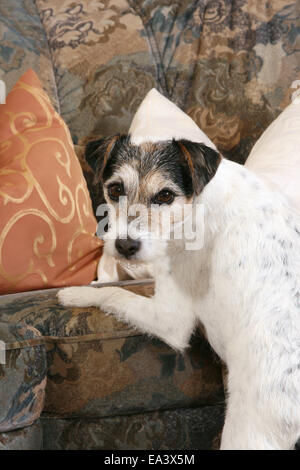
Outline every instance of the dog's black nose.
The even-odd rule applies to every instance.
[[[135,240],[130,238],[125,239],[121,239],[117,238],[115,244],[116,248],[119,253],[127,258],[127,259],[131,257],[139,250],[141,242],[139,240]]]

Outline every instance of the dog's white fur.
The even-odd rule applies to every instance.
[[[117,287],[106,287],[98,289],[90,287],[65,288],[59,292],[59,299],[62,304],[70,306],[97,306],[151,335],[156,335],[178,351],[187,349],[192,332],[200,321],[204,325],[209,342],[228,367],[228,392],[226,418],[222,436],[221,449],[292,449],[300,433],[300,218],[280,194],[270,190],[255,175],[240,165],[223,159],[215,175],[194,202],[205,204],[205,246],[200,251],[185,251],[184,240],[171,241],[167,244],[164,256],[154,258],[151,269],[156,285],[155,295],[149,299]]]

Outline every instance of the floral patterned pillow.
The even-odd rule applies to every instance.
[[[86,183],[78,160],[75,153],[68,128],[53,108],[35,73],[30,69],[20,79],[7,97],[6,104],[0,105],[0,290],[0,294],[37,289],[70,285],[89,284],[96,276],[96,268],[102,253],[102,242],[95,236],[96,224]]]

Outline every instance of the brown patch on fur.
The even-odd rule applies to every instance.
[[[143,203],[147,203],[152,196],[157,192],[160,184],[165,182],[165,178],[162,176],[160,171],[155,168],[151,169],[141,181],[138,190],[138,197],[139,201]]]
[[[103,173],[111,152],[113,150],[114,146],[121,136],[119,133],[111,138],[107,139],[103,139],[103,141],[102,146],[100,144],[99,151],[103,145],[105,147],[106,147],[102,164],[100,171],[98,171],[95,175],[93,183],[95,185],[101,182],[102,181]]]
[[[103,171],[106,165],[110,154],[115,144],[120,137],[120,135],[115,135],[110,141],[107,147],[106,152],[105,151],[103,162],[102,169]],[[101,175],[102,177],[102,174]]]
[[[186,148],[182,143],[183,142],[178,141],[178,144],[185,158],[186,159],[190,169],[192,176],[194,175],[194,167],[191,155],[190,154]]]
[[[104,168],[106,164],[111,151],[116,142],[120,137],[120,135],[115,135],[111,140],[108,146],[104,157],[103,168]]]
[[[196,195],[199,195],[203,188],[211,179],[214,175],[220,163],[222,158],[220,154],[214,150],[204,145],[195,143],[187,141],[185,146],[182,141],[177,141],[178,146],[181,150],[190,170],[194,188]],[[203,150],[200,146],[204,147]]]

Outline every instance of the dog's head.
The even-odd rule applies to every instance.
[[[105,249],[111,256],[122,257],[135,261],[150,262],[159,256],[163,256],[170,247],[170,239],[176,225],[180,225],[191,209],[194,198],[199,195],[216,173],[221,157],[218,153],[203,144],[182,140],[165,141],[156,143],[146,143],[136,146],[131,144],[129,136],[118,135],[89,143],[86,149],[86,158],[95,173],[95,184],[103,184],[104,194],[109,210],[110,228],[104,237],[105,241]]]

